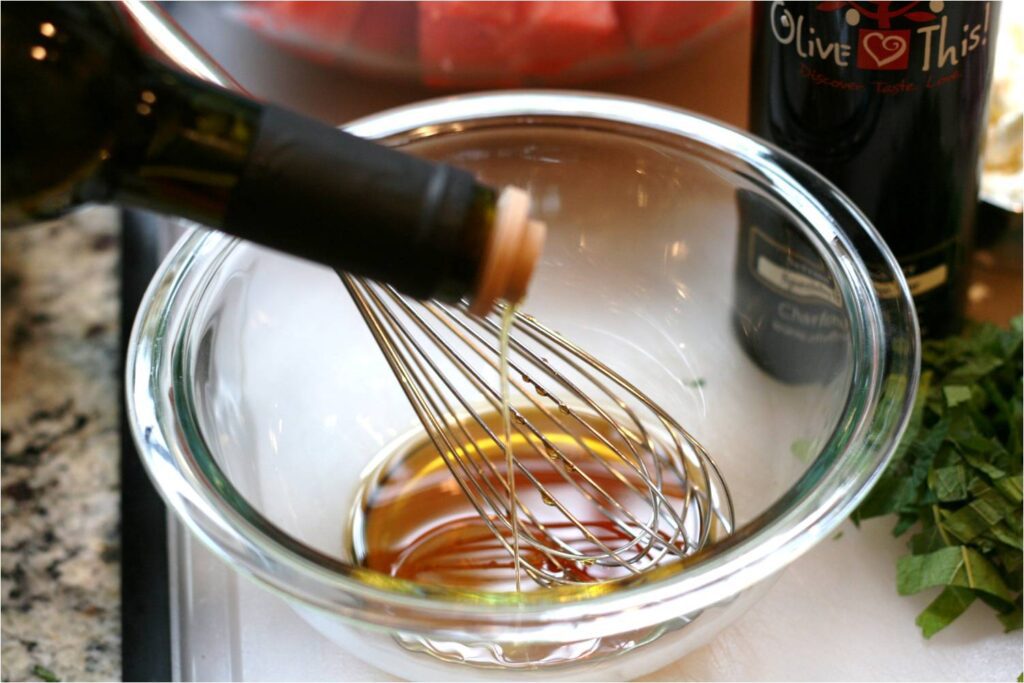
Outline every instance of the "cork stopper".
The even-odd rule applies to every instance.
[[[485,316],[490,312],[499,299],[515,304],[524,297],[544,243],[547,228],[543,222],[530,219],[530,198],[524,190],[513,187],[505,187],[497,199],[494,225],[484,256],[478,282],[468,310],[474,315]]]

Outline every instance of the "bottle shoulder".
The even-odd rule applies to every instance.
[[[104,167],[121,122],[117,113],[131,95],[131,84],[140,72],[141,62],[125,39],[117,35],[117,19],[108,3],[5,3],[2,9],[2,66],[5,95],[2,104],[3,189],[6,205],[11,197],[35,206],[28,211],[44,213],[60,209],[60,205],[74,203],[77,187]]]

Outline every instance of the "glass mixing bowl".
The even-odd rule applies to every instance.
[[[408,582],[352,565],[342,538],[364,470],[396,438],[417,426],[417,418],[334,272],[213,232],[194,230],[167,258],[144,299],[132,334],[127,371],[128,408],[137,444],[151,476],[175,514],[235,570],[283,596],[306,620],[347,651],[397,676],[425,679],[500,677],[513,668],[521,679],[627,679],[655,670],[702,644],[755,601],[773,575],[830,533],[845,518],[882,471],[907,421],[918,377],[917,327],[908,291],[892,256],[865,218],[825,180],[793,158],[739,131],[678,110],[636,100],[550,91],[475,95],[427,102],[371,116],[347,127],[353,133],[470,169],[488,183],[525,186],[549,229],[548,242],[523,310],[567,336],[644,390],[697,439],[716,460],[735,507],[733,534],[680,563],[588,591],[551,589],[523,595],[470,592]],[[797,300],[831,301],[829,343],[810,353],[795,343],[766,349],[765,325],[780,324],[764,306],[778,306],[795,325],[804,305],[760,295],[788,282]],[[751,247],[751,223],[775,226],[773,252]]]

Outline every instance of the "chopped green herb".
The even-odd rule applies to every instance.
[[[971,400],[971,391],[969,387],[958,385],[951,385],[943,387],[943,392],[947,406],[952,407]]]
[[[981,554],[965,546],[951,546],[923,555],[910,555],[899,558],[897,569],[897,591],[902,595],[910,595],[927,588],[942,586],[954,586],[973,589],[975,592],[982,591],[1008,602],[1012,601],[1014,596],[1001,578],[997,569]]]
[[[997,615],[1004,627],[1004,632],[1009,632],[1022,629],[1022,608],[1020,596],[1018,594],[1018,598],[1015,603],[1013,610],[1008,613]]]
[[[885,515],[898,515],[893,534],[899,536],[913,529],[908,545],[910,554],[898,559],[897,590],[903,596],[938,587],[942,590],[916,620],[926,638],[948,626],[976,600],[992,607],[1005,631],[1021,629],[1024,528],[1022,524],[1022,439],[1024,362],[1022,358],[1022,320],[1017,317],[1006,330],[990,324],[972,326],[963,335],[924,343],[922,351],[922,377],[909,426],[886,472],[852,517],[854,521]]]
[[[814,451],[812,442],[806,439],[798,439],[791,444],[791,451],[793,455],[803,462],[808,462],[814,454]]]
[[[925,637],[929,638],[963,613],[977,597],[972,590],[954,586],[947,586],[933,602],[917,617],[916,622]]]
[[[56,682],[61,680],[52,671],[41,665],[37,664],[33,666],[32,674],[44,681],[51,683]]]
[[[684,385],[691,388],[703,388],[706,384],[706,380],[703,378],[695,378],[693,379],[685,380]]]

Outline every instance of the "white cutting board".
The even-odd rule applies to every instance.
[[[913,618],[928,603],[930,596],[898,597],[895,592],[895,564],[904,543],[889,536],[889,521],[868,522],[860,531],[846,523],[839,540],[826,540],[783,572],[766,596],[709,644],[642,680],[659,681],[704,680],[1014,681],[1023,669],[1024,643],[1020,632],[1005,635],[988,607],[976,604],[952,626],[927,641],[921,637]],[[307,625],[278,597],[240,578],[171,520],[173,655],[176,680],[295,681],[385,681],[393,677],[352,657]]]

